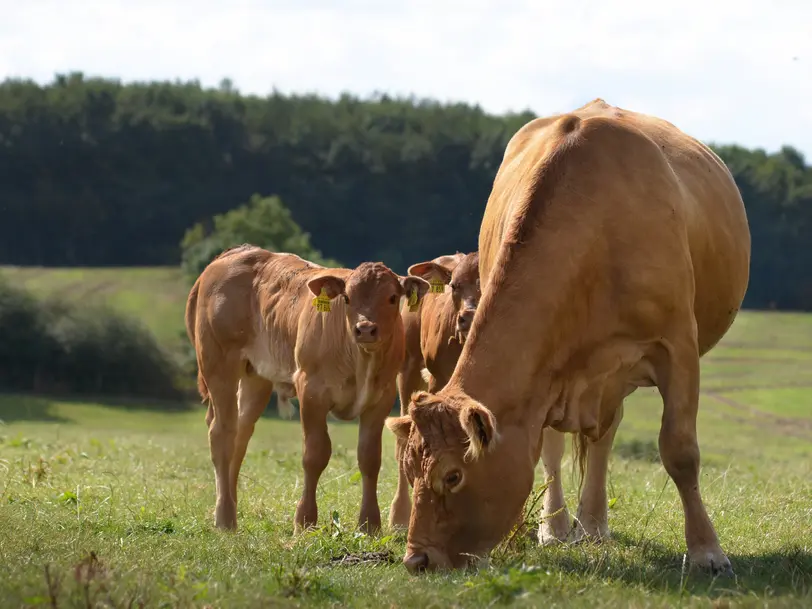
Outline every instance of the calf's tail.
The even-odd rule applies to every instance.
[[[191,289],[187,301],[185,313],[185,321],[187,336],[197,352],[196,335],[196,321],[200,279],[198,278]],[[203,403],[210,402],[210,394],[203,376],[198,366],[197,383],[197,387]]]

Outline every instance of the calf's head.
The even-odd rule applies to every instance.
[[[408,270],[409,275],[420,277],[429,281],[433,279],[438,280],[450,287],[452,299],[456,315],[455,324],[455,334],[458,341],[462,344],[467,338],[481,295],[479,272],[479,260],[478,251],[467,254],[458,253],[452,256],[442,256],[433,260],[412,265]]]
[[[532,489],[534,471],[527,426],[509,425],[500,428],[494,416],[486,407],[467,396],[447,387],[436,396],[422,391],[413,395],[407,416],[387,418],[387,425],[405,444],[401,464],[413,488],[413,505],[407,540],[407,550],[403,562],[410,572],[465,567],[486,556],[510,531],[521,515],[523,506]]]
[[[330,300],[341,297],[346,306],[344,307],[352,336],[357,344],[367,350],[372,350],[389,340],[396,327],[400,312],[399,307],[401,298],[416,293],[418,300],[423,297],[430,287],[427,281],[417,277],[403,277],[396,274],[382,263],[365,262],[352,271],[349,276],[336,274],[326,271],[308,282],[309,290],[318,297],[323,291]]]

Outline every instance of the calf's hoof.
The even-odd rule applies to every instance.
[[[215,527],[220,530],[227,531],[236,531],[237,527],[236,505],[235,502],[221,502],[215,509]]]
[[[358,526],[362,532],[368,535],[373,535],[378,533],[381,528],[381,524],[380,513],[376,516],[374,515],[366,516],[362,515],[359,519]]]
[[[297,506],[294,521],[294,534],[298,534],[303,532],[308,529],[316,527],[318,519],[318,514],[316,505],[302,501],[301,500]]]
[[[411,504],[403,505],[393,503],[390,509],[389,524],[392,529],[399,530],[408,530],[411,512]]]

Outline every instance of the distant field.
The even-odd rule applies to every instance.
[[[333,458],[322,479],[318,497],[322,530],[294,540],[291,521],[302,484],[299,422],[260,420],[241,475],[239,503],[240,531],[234,536],[212,530],[214,484],[202,408],[184,411],[153,404],[137,408],[15,396],[0,397],[0,520],[0,607],[51,605],[45,566],[58,607],[89,606],[86,598],[117,607],[282,607],[286,606],[439,607],[505,605],[535,607],[812,607],[812,316],[744,312],[723,344],[704,358],[699,433],[703,462],[701,484],[708,509],[736,572],[735,580],[715,579],[682,568],[684,547],[682,513],[677,493],[657,459],[657,435],[662,407],[655,390],[640,391],[629,399],[610,465],[609,496],[615,500],[609,518],[615,539],[605,545],[540,549],[530,544],[495,553],[487,571],[411,578],[399,562],[404,550],[404,535],[362,536],[353,531],[361,491],[355,456],[356,426],[332,423]],[[108,271],[107,282],[76,271],[20,274],[40,292],[64,289],[66,296],[102,283],[113,303],[143,315],[168,338],[181,326],[184,289],[171,270]],[[379,498],[385,520],[395,484],[392,436],[386,432]],[[82,565],[92,551],[98,560],[92,577]],[[368,562],[344,563],[364,552],[378,552]],[[574,483],[566,476],[569,506],[575,508]],[[111,288],[114,282],[128,286],[130,297]]]
[[[0,267],[0,274],[26,287],[35,295],[41,297],[56,297],[73,301],[105,303],[123,313],[140,319],[154,334],[161,344],[171,349],[186,340],[184,332],[184,309],[190,287],[177,267],[80,268]]]

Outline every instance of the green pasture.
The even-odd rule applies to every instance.
[[[661,405],[656,389],[640,390],[629,399],[614,448],[609,481],[611,541],[602,545],[539,548],[521,537],[494,552],[488,568],[479,571],[411,577],[401,565],[405,538],[387,531],[369,538],[354,531],[361,490],[355,455],[356,425],[332,423],[333,455],[319,489],[320,530],[296,538],[292,535],[294,507],[301,491],[301,435],[298,421],[279,421],[272,410],[259,423],[244,464],[239,490],[239,531],[232,535],[213,530],[214,482],[202,407],[196,404],[89,403],[33,396],[0,395],[0,607],[275,607],[298,606],[405,607],[812,607],[812,316],[744,312],[723,342],[704,358],[699,434],[703,463],[701,482],[706,504],[737,575],[732,579],[716,579],[683,565],[684,544],[681,506],[675,489],[658,460],[657,443]],[[170,270],[43,271],[6,269],[39,294],[101,298],[140,317],[164,340],[173,341],[182,330],[186,285]],[[396,483],[393,438],[386,432],[379,495],[384,521]],[[575,480],[566,474],[569,507],[576,508]]]

